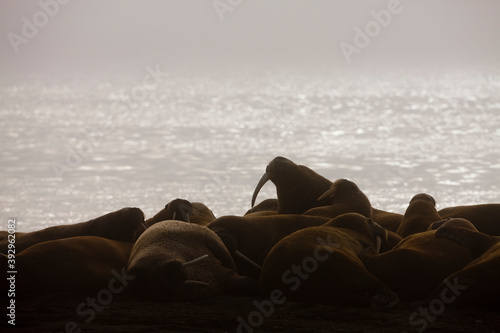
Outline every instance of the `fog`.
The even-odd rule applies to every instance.
[[[217,1],[187,1],[73,0],[64,5],[52,0],[30,1],[13,1],[1,0],[0,5],[0,70],[3,77],[21,77],[34,74],[45,75],[74,73],[99,76],[105,74],[123,75],[143,70],[146,65],[159,64],[170,70],[233,70],[242,66],[265,70],[278,68],[300,70],[315,68],[327,68],[355,70],[410,68],[487,68],[498,65],[500,57],[500,2],[494,0],[412,1],[292,1],[288,0],[254,1],[221,0]],[[340,46],[342,42],[355,46],[356,27],[365,32],[368,23],[372,35],[358,53],[352,53],[349,64]],[[393,5],[397,12],[382,18],[384,24],[369,25],[370,20],[376,22],[372,12],[386,11]],[[26,38],[23,34],[25,23],[23,16],[39,30]],[[25,38],[22,42],[12,42],[13,34]],[[36,14],[44,9],[52,15]]]

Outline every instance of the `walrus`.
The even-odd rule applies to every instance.
[[[166,204],[165,207],[152,217],[145,221],[145,228],[138,229],[135,234],[135,240],[149,227],[161,221],[172,220],[182,221],[206,226],[216,218],[213,213],[207,206],[202,203],[196,202],[191,202],[187,200],[177,198]]]
[[[266,199],[247,211],[244,215],[245,216],[258,216],[273,215],[278,213],[278,203],[277,199]]]
[[[175,220],[198,224],[201,225],[207,225],[215,219],[213,212],[208,207],[202,203],[196,202],[191,202],[187,200],[177,198],[166,204],[165,207],[152,217],[145,221],[148,227],[158,222],[168,220]]]
[[[236,271],[236,267],[230,254],[218,236],[212,230],[200,225],[178,221],[163,221],[155,224],[147,229],[134,244],[128,264],[127,273],[136,277],[132,285],[132,293],[145,297],[165,301],[181,301],[205,298],[225,293],[240,294],[255,293],[257,289],[257,282],[254,278],[240,276]]]
[[[469,263],[463,268],[447,277],[435,290],[431,298],[440,298],[445,294],[447,298],[447,306],[458,307],[479,307],[500,309],[500,237],[491,236],[478,231],[474,228],[467,227],[462,224],[453,223],[455,219],[451,219],[436,230],[436,237],[449,239],[469,248],[474,255],[475,259]]]
[[[16,233],[15,238],[16,251],[18,253],[35,244],[46,241],[59,239],[78,236],[96,236],[118,241],[131,242],[135,242],[135,234],[138,229],[145,229],[144,224],[144,213],[138,208],[133,208],[127,207],[104,215],[86,222],[64,225],[53,226],[37,231],[26,233]],[[8,241],[4,240],[0,242],[0,251],[5,254],[7,250]]]
[[[370,219],[372,215],[372,209],[371,204],[368,198],[359,188],[355,183],[346,179],[338,179],[332,184],[330,188],[321,195],[318,199],[318,201],[329,200],[331,204],[318,207],[312,208],[303,213],[307,215],[321,216],[330,218],[334,218],[345,213],[358,213]]]
[[[481,232],[493,236],[500,236],[500,204],[480,204],[478,205],[474,205],[450,207],[444,208],[438,211],[439,215],[443,218],[463,218],[469,221]]]
[[[373,275],[398,294],[400,300],[411,301],[426,300],[436,287],[449,275],[465,267],[473,258],[472,252],[467,248],[451,240],[443,238],[436,238],[436,229],[409,235],[397,244],[392,250],[376,255],[367,257],[364,261],[365,266]]]
[[[16,295],[27,296],[38,294],[45,294],[57,292],[70,292],[88,295],[103,289],[110,289],[114,294],[116,289],[122,291],[132,278],[124,275],[130,252],[133,246],[132,242],[124,242],[93,236],[77,236],[73,237],[46,241],[35,244],[16,254],[15,259],[15,266],[17,273],[15,277]],[[6,264],[1,267],[7,267],[7,255],[1,254],[0,260]]]
[[[326,199],[318,201],[319,197],[330,188],[332,183],[327,179],[305,166],[296,164],[288,159],[278,156],[271,161],[266,168],[266,172],[259,181],[253,193],[251,205],[253,207],[258,194],[260,190],[267,181],[271,180],[276,186],[278,205],[278,214],[301,214],[311,208],[320,206],[330,204],[332,200]]]
[[[400,225],[396,233],[400,235],[404,238],[412,234],[426,231],[432,223],[443,219],[438,213],[435,207],[436,203],[433,197],[425,193],[421,193],[414,196],[410,201],[409,205],[406,210]]]
[[[339,216],[324,225],[302,229],[295,232],[279,241],[272,249],[265,260],[259,282],[259,287],[264,294],[276,293],[276,289],[284,294],[286,298],[295,301],[325,304],[388,307],[398,303],[398,296],[366,270],[361,259],[366,255],[375,254],[380,246],[380,237],[384,236],[385,230],[370,219],[355,213],[350,213]]]
[[[330,219],[322,217],[291,214],[281,214],[266,216],[251,216],[251,214],[243,217],[237,216],[224,216],[217,219],[208,225],[208,228],[212,230],[220,237],[231,254],[241,275],[249,275],[257,278],[260,274],[261,266],[266,256],[273,246],[281,239],[297,230],[307,227],[321,225],[329,221]]]

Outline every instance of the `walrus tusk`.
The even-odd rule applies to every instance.
[[[187,221],[185,222],[191,223],[190,218],[190,217],[189,213],[186,213],[186,217]]]
[[[183,267],[188,267],[197,263],[208,258],[208,254],[207,254],[200,257],[187,262],[183,263]]]
[[[147,224],[144,222],[143,223],[142,221],[141,226],[145,231],[148,227]]]
[[[175,220],[176,216],[176,212],[174,211],[173,213],[172,220]]]
[[[242,259],[256,268],[260,270],[262,270],[262,267],[246,256],[242,253],[240,251],[236,250],[235,252],[234,250],[234,254],[238,256]]]
[[[381,245],[382,241],[380,236],[376,236],[376,254],[380,253]]]
[[[333,196],[335,189],[336,188],[332,188],[328,190],[321,195],[317,200],[318,201],[320,201],[326,198]]]
[[[182,282],[182,284],[187,285],[203,286],[208,287],[210,286],[210,284],[203,282],[195,280],[186,280]]]
[[[254,191],[252,198],[251,206],[253,209],[255,202],[255,201],[259,192],[266,182],[270,180],[270,175],[267,171],[261,178],[258,183]]]

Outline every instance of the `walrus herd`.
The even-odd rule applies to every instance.
[[[13,238],[6,232],[0,232],[0,247],[2,267],[7,267],[9,246],[15,238],[17,278],[16,290],[19,297],[58,292],[95,293],[103,289],[119,292],[128,297],[140,297],[161,301],[187,301],[224,294],[266,297],[280,294],[293,301],[328,304],[389,308],[398,303],[447,299],[447,306],[498,308],[500,303],[500,204],[486,204],[444,208],[438,211],[433,197],[425,193],[415,194],[403,215],[372,207],[369,199],[355,183],[346,179],[330,181],[309,168],[278,156],[269,163],[252,196],[251,207],[244,216],[224,216],[216,218],[208,207],[201,203],[178,199],[171,201],[153,217],[146,219],[140,208],[125,208],[82,223],[56,226],[29,233],[16,233]],[[268,180],[276,185],[277,199],[267,199],[255,205],[260,190]]]

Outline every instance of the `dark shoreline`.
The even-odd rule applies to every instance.
[[[247,297],[220,296],[194,302],[174,303],[162,303],[131,299],[118,296],[102,311],[96,311],[93,319],[89,306],[81,309],[86,310],[85,315],[79,315],[76,311],[79,305],[87,300],[86,296],[70,294],[54,294],[40,297],[21,298],[16,301],[16,327],[8,325],[9,331],[26,332],[64,332],[66,326],[70,332],[109,332],[308,332],[416,332],[423,327],[424,316],[416,316],[413,320],[419,324],[411,326],[408,318],[418,309],[408,304],[401,304],[390,310],[336,306],[287,302],[272,309],[265,299],[258,299]],[[429,322],[425,332],[500,332],[500,316],[498,312],[475,309],[460,310],[446,307],[443,312],[435,317],[433,322]],[[260,313],[254,302],[263,304]],[[247,322],[248,326],[242,326],[241,321]]]

